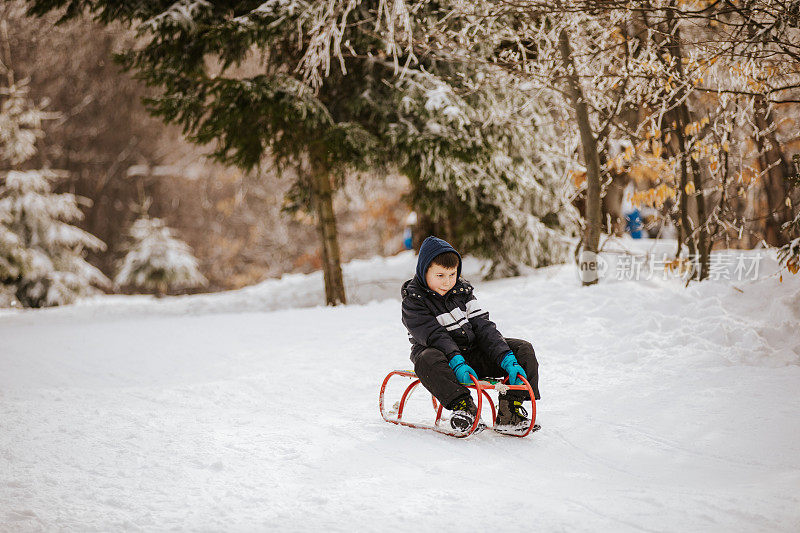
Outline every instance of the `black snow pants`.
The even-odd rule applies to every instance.
[[[415,371],[423,386],[441,403],[445,406],[449,406],[454,400],[471,392],[468,388],[458,382],[454,372],[449,366],[447,358],[440,350],[428,347],[412,358]],[[541,399],[538,387],[538,364],[534,349],[530,342],[520,339],[504,338],[525,371],[528,380],[534,393],[535,399]],[[498,378],[508,375],[495,361],[475,347],[461,353],[467,364],[477,372],[479,378]],[[522,401],[529,400],[528,391],[508,391],[508,398]]]

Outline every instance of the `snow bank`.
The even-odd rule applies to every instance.
[[[148,295],[125,296],[119,295],[105,295],[82,299],[73,305],[34,311],[37,316],[47,313],[51,317],[67,317],[77,315],[96,318],[142,313],[164,315],[177,315],[259,311],[267,311],[291,308],[325,306],[323,277],[321,271],[310,274],[287,274],[278,279],[270,279],[256,285],[238,290],[215,293],[179,296],[159,299]],[[343,266],[343,278],[349,303],[361,304],[376,300],[399,298],[401,283],[414,275],[416,256],[409,251],[390,257],[378,257],[367,260],[355,260]],[[487,262],[468,257],[464,260],[463,273],[470,278],[476,278]],[[14,309],[0,309],[0,316],[24,314],[31,311]]]

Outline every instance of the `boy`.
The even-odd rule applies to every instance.
[[[540,398],[538,387],[538,364],[532,344],[524,340],[504,338],[473,295],[473,287],[461,277],[461,255],[443,239],[429,236],[421,246],[414,278],[404,283],[402,289],[402,320],[408,331],[412,347],[410,356],[416,373],[421,382],[451,413],[451,426],[458,431],[466,431],[471,427],[478,413],[469,391],[462,383],[472,383],[471,376],[499,377],[508,374],[510,384],[522,384],[517,376],[524,376],[530,383],[536,399]],[[510,391],[500,395],[495,430],[506,433],[524,433],[530,422],[521,402],[529,399],[527,391]]]

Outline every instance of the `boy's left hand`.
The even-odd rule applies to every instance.
[[[513,352],[509,352],[502,361],[500,365],[509,375],[509,384],[514,385],[522,384],[521,380],[517,379],[519,375],[527,379],[527,374],[518,362]]]

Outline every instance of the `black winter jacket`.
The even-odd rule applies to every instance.
[[[411,358],[414,362],[418,354],[427,347],[433,347],[444,353],[449,361],[454,355],[476,349],[499,364],[511,350],[505,340],[489,317],[488,311],[483,310],[473,294],[473,287],[460,276],[461,266],[459,254],[458,282],[443,296],[430,289],[425,281],[425,273],[435,256],[448,251],[456,252],[446,241],[430,236],[421,246],[417,267],[417,275],[402,285],[402,320],[409,333],[409,339],[412,345]]]

